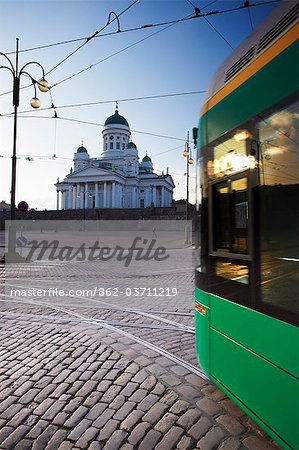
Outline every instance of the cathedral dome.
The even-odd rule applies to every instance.
[[[124,125],[128,127],[129,127],[129,125],[127,121],[124,117],[119,114],[118,109],[116,109],[114,115],[111,116],[106,119],[104,126],[109,125]]]
[[[88,153],[86,148],[82,145],[77,149],[77,153]]]
[[[142,163],[146,162],[150,162],[151,163],[152,162],[151,158],[147,155],[143,157],[145,158],[142,159]]]
[[[127,148],[129,149],[133,149],[131,148],[137,149],[137,148],[136,144],[131,141],[131,142],[128,143]]]

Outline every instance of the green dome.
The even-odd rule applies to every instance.
[[[88,153],[86,148],[82,145],[77,149],[77,153]]]
[[[126,119],[118,113],[118,111],[116,108],[115,113],[115,114],[107,118],[104,125],[111,125],[113,124],[124,125],[128,127],[129,127],[129,125]]]
[[[152,162],[151,158],[147,155],[142,159],[142,162]]]
[[[136,147],[135,143],[131,142],[129,142],[127,146],[128,149],[131,148],[137,149],[137,145]]]

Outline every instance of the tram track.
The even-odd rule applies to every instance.
[[[46,315],[47,320],[52,319],[62,320],[69,319],[76,319],[76,323],[86,323],[94,326],[98,326],[116,334],[126,337],[148,349],[154,351],[161,356],[167,358],[176,364],[186,369],[190,372],[206,380],[208,379],[202,370],[182,358],[163,348],[126,330],[125,328],[130,326],[127,322],[120,323],[110,323],[107,321],[88,316],[84,314],[69,309],[63,306],[55,306],[46,302],[34,301],[24,301],[24,299],[18,299],[14,298],[9,300],[5,299],[0,299],[0,302],[4,302],[8,303],[12,302],[30,306],[39,306],[43,308],[47,308],[64,314],[61,316]],[[158,329],[168,332],[181,332],[188,333],[187,329],[172,328],[167,330],[166,326],[160,326]],[[131,325],[138,329],[142,328],[157,329],[157,327],[157,326],[141,326],[135,323]]]

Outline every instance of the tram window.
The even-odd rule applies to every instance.
[[[225,251],[239,254],[246,254],[248,251],[248,205],[247,182],[246,177],[228,181],[214,185],[213,200],[213,234],[214,238],[213,247],[213,251]]]
[[[223,261],[217,260],[215,270],[217,276],[245,284],[248,284],[249,280],[249,273],[248,266],[244,264],[240,264],[230,261],[232,260]]]
[[[282,312],[295,313],[298,309],[298,291],[299,279],[298,275],[299,255],[298,228],[299,206],[299,155],[297,143],[299,139],[299,101],[272,113],[257,124],[260,144],[260,161],[261,159],[259,204],[260,216],[259,220],[260,234],[260,299],[263,306],[270,309],[275,308]]]

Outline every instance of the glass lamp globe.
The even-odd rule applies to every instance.
[[[189,158],[188,162],[189,164],[193,164],[194,160],[191,158]]]
[[[40,101],[37,97],[33,97],[30,101],[30,104],[32,108],[37,109],[41,106],[41,102]]]
[[[189,153],[187,150],[183,150],[185,151],[181,154],[185,157],[186,157],[190,154]]]
[[[38,89],[42,92],[48,92],[49,90],[49,85],[48,81],[44,79],[40,79],[37,84],[38,85]]]

